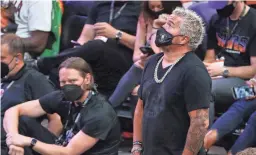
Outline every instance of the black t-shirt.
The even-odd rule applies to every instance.
[[[113,16],[113,18],[126,2],[127,4],[121,12],[119,16],[116,18],[114,18],[111,24],[114,28],[135,36],[136,34],[138,18],[140,13],[140,2],[130,1],[127,2],[115,1],[114,5],[114,9]],[[110,15],[111,1],[102,2],[98,1],[100,2],[93,2],[95,3],[91,9],[90,10],[86,24],[89,24],[94,25],[95,23],[104,22],[109,23]],[[107,43],[112,44],[110,45],[116,47],[119,49],[128,57],[126,58],[130,58],[133,52],[133,50],[119,43],[117,43],[115,39],[108,39]]]
[[[135,36],[136,34],[137,23],[140,11],[140,2],[130,1],[126,2],[116,1],[114,4],[114,17],[116,14],[125,3],[127,3],[126,7],[122,10],[120,16],[119,16],[112,21],[111,25],[115,28],[122,31]],[[104,22],[109,23],[110,11],[111,1],[107,1],[105,2],[93,2],[95,3],[91,9],[89,13],[88,20],[87,18],[86,24],[90,24],[92,25],[99,22]]]
[[[132,58],[133,54],[133,50],[127,47],[121,43],[113,39],[108,38],[107,43],[103,42],[97,47],[92,46],[92,51],[99,49],[101,52],[101,56],[97,59],[96,63],[94,62],[89,62],[92,67],[93,71],[95,74],[95,81],[99,86],[98,88],[101,93],[109,97],[113,92],[120,79],[123,75],[130,67],[133,63]],[[137,24],[141,8],[140,3],[142,2],[130,1],[115,1],[114,6],[113,17],[116,16],[118,11],[126,4],[126,6],[122,10],[119,16],[112,21],[111,25],[118,30],[120,30],[134,36],[136,35]],[[109,23],[111,5],[112,1],[95,1],[89,13],[86,23],[92,25],[96,23],[103,22]],[[100,42],[95,40],[91,42]],[[88,41],[87,45],[90,43]]]
[[[156,83],[154,79],[154,71],[159,60],[163,55],[162,52],[151,57],[145,67],[141,81],[141,85],[139,91],[139,96],[143,101],[144,105],[143,124],[143,131],[144,154],[149,155],[161,154],[162,155],[180,155],[183,151],[190,122],[188,112],[198,109],[208,108],[211,97],[211,79],[205,67],[199,58],[193,53],[189,52],[174,66],[161,84]],[[158,69],[158,78],[161,78],[168,69],[168,67],[163,70],[161,62]]]
[[[4,116],[5,111],[11,107],[24,102],[37,99],[55,90],[53,86],[50,82],[44,75],[33,69],[30,69],[25,66],[13,77],[11,77],[7,79],[2,79],[1,88],[1,93],[3,93],[3,95],[1,98],[1,116]]]
[[[37,99],[49,93],[54,91],[54,87],[44,75],[33,69],[30,69],[25,66],[23,66],[23,67],[15,76],[5,79],[1,79],[1,123],[5,113],[5,111],[12,107],[25,102]],[[1,124],[1,142],[4,143],[6,142],[6,133],[4,129],[3,130],[3,125]],[[37,118],[38,123],[39,122],[40,122],[47,116],[43,116],[39,118]]]
[[[93,95],[84,108],[72,108],[72,114],[77,115],[81,111],[81,116],[74,131],[74,135],[80,131],[81,131],[90,136],[99,139],[99,140],[90,150],[86,151],[83,155],[97,154],[98,155],[112,155],[118,152],[118,148],[120,141],[120,125],[115,112],[109,103],[105,99],[105,98],[98,94]],[[48,113],[58,113],[64,120],[68,120],[69,104],[64,101],[64,94],[60,91],[55,91],[40,98],[39,101],[43,109]],[[73,124],[70,125],[73,126]]]
[[[256,56],[256,10],[251,7],[247,14],[238,21],[233,21],[228,18],[220,18],[217,14],[212,18],[210,27],[208,33],[208,49],[215,49],[216,53],[217,54],[225,57],[225,63],[224,61],[225,66],[234,66],[232,67],[241,66],[245,66],[250,65],[250,56]],[[231,37],[229,37],[233,28],[235,27],[236,23],[238,23]],[[229,25],[229,31],[227,31],[227,25]],[[228,41],[226,44],[226,39]]]

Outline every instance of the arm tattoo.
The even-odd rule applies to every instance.
[[[201,110],[196,110],[196,115],[194,116],[190,116],[190,127],[187,136],[185,147],[185,149],[187,149],[193,153],[193,155],[196,155],[199,151],[200,149],[203,145],[203,141],[205,134],[206,134],[209,123],[209,118],[208,109],[199,109]]]

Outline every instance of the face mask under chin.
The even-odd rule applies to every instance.
[[[235,7],[233,3],[231,4],[230,4],[226,6],[222,9],[220,9],[216,10],[219,16],[226,18],[230,16],[231,16],[234,11]]]

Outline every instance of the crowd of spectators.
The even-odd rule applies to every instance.
[[[198,140],[198,149],[187,149],[189,141],[189,134],[180,136],[174,145],[177,135],[162,141],[155,140],[169,146],[164,148],[174,154],[201,153],[207,150],[219,141],[226,135],[232,133],[243,124],[244,128],[238,138],[227,151],[229,155],[242,154],[253,151],[256,146],[256,44],[256,13],[254,1],[237,1],[233,0],[213,1],[192,1],[188,0],[172,1],[99,1],[94,2],[51,0],[3,0],[1,4],[1,121],[1,154],[104,154],[117,155],[120,142],[120,125],[116,114],[123,103],[129,99],[131,116],[134,122],[134,140],[132,154],[143,154],[143,149],[148,155],[158,151],[165,155],[163,147],[153,141],[152,133],[156,133],[155,127],[162,131],[162,137],[173,136],[163,129],[168,128],[174,132],[190,133],[194,119],[198,117],[207,117],[207,132],[203,132],[202,128],[201,136]],[[182,59],[191,61],[192,65],[175,66],[180,59],[166,67],[160,65],[163,70],[155,75],[154,70],[159,64],[163,55],[171,49],[172,53],[176,50],[192,50],[194,55],[183,53]],[[79,30],[80,35],[70,41],[73,47],[69,48],[62,47],[62,37],[67,34],[62,29],[67,24],[70,17],[75,15],[84,16],[79,23],[83,28]],[[233,87],[249,86],[255,95],[249,97],[237,98]],[[180,26],[179,34],[173,31],[179,22],[178,17],[189,23],[194,24],[184,28]],[[157,78],[158,74],[167,79],[150,87],[153,80],[148,77]],[[173,45],[161,43],[168,36]],[[200,34],[202,38],[195,39],[197,34],[187,34],[181,30]],[[196,24],[204,26],[196,32],[192,30]],[[191,78],[179,87],[175,86],[183,79],[187,79]],[[148,126],[156,120],[165,124],[154,123],[161,126]],[[70,31],[78,32],[78,27],[69,27]],[[168,126],[169,121],[182,124]],[[191,22],[191,19],[198,20],[199,24]],[[162,35],[162,40],[157,42],[157,37]],[[169,111],[165,114],[165,109],[170,104]],[[42,127],[41,123],[46,120],[47,124]],[[174,67],[173,74],[168,72]],[[168,50],[164,46],[173,47]],[[183,75],[183,69],[188,73]],[[167,115],[173,118],[163,118]],[[205,70],[194,69],[198,67]]]

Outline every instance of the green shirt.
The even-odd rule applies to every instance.
[[[41,56],[42,57],[49,57],[54,56],[58,54],[60,49],[60,45],[61,29],[61,23],[63,11],[63,2],[60,0],[53,0],[52,3],[53,3],[52,8],[52,20],[50,36],[48,42],[51,42],[52,44],[49,50],[49,47],[45,49]],[[51,41],[49,40],[54,39]]]

